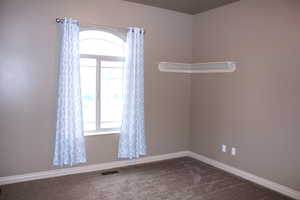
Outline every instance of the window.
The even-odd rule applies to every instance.
[[[85,135],[91,135],[115,132],[119,131],[121,122],[122,102],[122,78],[125,50],[125,42],[120,37],[108,32],[96,30],[86,30],[80,32],[80,52],[81,56],[80,61],[81,85],[81,90],[83,110],[83,116]]]

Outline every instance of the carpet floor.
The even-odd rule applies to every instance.
[[[0,186],[1,191],[0,200],[291,200],[291,199],[235,176],[196,160],[187,157],[152,163],[115,169],[120,173],[107,175],[103,175],[101,171],[39,180]]]

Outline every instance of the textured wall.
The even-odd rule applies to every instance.
[[[171,60],[188,62],[192,60],[192,16],[140,5],[119,0],[88,0],[84,1],[76,0],[29,0],[25,1],[15,0],[0,0],[0,103],[0,176],[5,176],[53,169],[51,163],[53,147],[53,137],[55,126],[56,89],[57,85],[58,28],[54,18],[66,16],[78,18],[82,24],[96,24],[117,27],[139,26],[146,28],[145,49],[145,109],[146,131],[149,155],[164,154],[188,149],[189,125],[189,113],[190,79],[189,75],[160,73],[157,68],[158,62]],[[116,159],[117,143],[117,135],[87,136],[87,144],[88,164],[98,163],[111,161]]]
[[[300,0],[242,0],[233,4],[197,15],[194,20],[194,61],[204,62],[211,61],[234,60],[240,63],[236,72],[231,74],[208,74],[192,76],[191,117],[192,132],[191,143],[192,150],[196,152],[282,184],[300,190],[300,150],[299,146],[300,138],[300,105],[300,55]],[[238,148],[237,156],[233,157],[220,151],[221,143]]]

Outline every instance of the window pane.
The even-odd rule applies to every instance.
[[[89,59],[89,65],[95,65],[93,66],[86,67],[83,65],[81,66],[80,70],[81,76],[81,86],[82,104],[83,114],[84,126],[84,130],[96,130],[96,59]],[[88,61],[85,59],[80,59],[82,64],[86,62]],[[94,60],[94,64],[91,64],[93,60]]]
[[[101,67],[117,68],[122,68],[124,63],[125,62],[119,61],[102,61],[101,63]]]
[[[80,34],[80,53],[83,54],[99,55],[112,56],[124,56],[125,46],[125,45],[124,41],[120,38],[110,33],[101,31],[90,30],[88,31],[81,31]]]
[[[116,128],[120,127],[121,118],[122,110],[122,68],[101,68],[101,128]],[[120,63],[118,62],[111,62],[112,66],[114,64]],[[101,61],[101,65],[102,67],[102,63]]]
[[[80,66],[83,67],[96,67],[96,59],[92,58],[80,58]]]
[[[101,128],[104,129],[105,129],[120,128],[121,124],[121,121],[117,121],[119,122],[101,122]]]

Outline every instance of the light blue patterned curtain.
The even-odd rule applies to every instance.
[[[72,19],[64,18],[63,22],[60,26],[61,37],[60,58],[59,68],[58,87],[57,115],[54,156],[53,161],[53,165],[63,166],[68,165],[72,165],[86,162],[85,143],[83,128],[83,122],[81,102],[80,81],[80,68],[79,37],[79,33],[80,29],[78,21]]]
[[[127,35],[127,55],[124,70],[124,100],[122,120],[119,142],[118,157],[121,158],[127,158],[131,159],[139,157],[146,154],[146,148],[144,128],[144,30],[140,28],[129,28]]]

